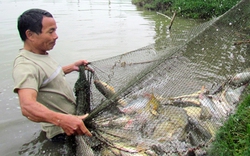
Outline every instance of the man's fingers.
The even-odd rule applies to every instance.
[[[79,128],[75,131],[77,135],[83,135],[84,134],[80,128]]]
[[[70,136],[71,135],[75,133],[75,130],[65,130],[64,133],[65,131],[66,135]]]
[[[94,69],[88,66],[85,66],[85,70],[87,70],[93,73],[94,73]]]
[[[86,118],[88,115],[89,114],[84,114],[86,115],[78,116],[78,118],[80,118],[82,120]]]
[[[78,132],[78,134],[81,134],[82,133],[88,136],[92,136],[92,135],[89,130],[88,130],[84,124],[84,122],[82,123],[83,125],[79,127],[81,131],[81,133]],[[79,119],[84,120],[88,115],[89,114],[84,114],[86,115],[78,116]]]
[[[83,60],[83,65],[87,66],[89,63],[87,60]]]
[[[92,135],[88,129],[84,126],[83,127],[82,125],[81,130],[83,133],[84,134],[91,137]]]

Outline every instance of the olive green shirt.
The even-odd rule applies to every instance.
[[[75,100],[74,94],[72,89],[65,79],[65,75],[62,69],[49,55],[50,54],[44,55],[36,54],[22,49],[19,53],[14,62],[13,72],[14,86],[14,92],[16,93],[18,89],[22,89],[26,88],[33,89],[37,92],[37,101],[41,103],[49,109],[53,111],[68,114],[75,114],[76,105]],[[46,132],[46,137],[51,138],[59,134],[64,132],[62,128],[52,124],[48,123],[42,122],[42,130]]]

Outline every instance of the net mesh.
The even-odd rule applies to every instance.
[[[85,121],[87,126],[93,132],[94,137],[77,136],[77,155],[186,155],[191,153],[198,155],[206,152],[204,147],[208,145],[213,141],[216,131],[225,121],[229,115],[233,113],[240,99],[240,97],[250,77],[249,70],[244,70],[249,67],[249,61],[250,5],[248,0],[243,0],[223,15],[200,25],[187,32],[177,35],[172,35],[156,43],[128,53],[91,63],[89,67],[93,68],[95,72],[93,77],[96,87],[94,85],[88,86],[91,96],[89,100],[90,107],[77,114],[89,112],[89,118]],[[84,70],[81,74],[88,73]],[[93,83],[89,79],[88,83]]]

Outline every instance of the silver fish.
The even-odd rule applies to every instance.
[[[228,88],[226,92],[225,96],[228,102],[232,105],[239,102],[240,101],[240,97],[242,94],[242,93],[246,87],[246,85],[244,85],[235,89],[229,88]]]
[[[219,96],[217,95],[213,95],[212,98],[212,100],[218,109],[218,110],[220,113],[221,114],[224,116],[228,116],[232,110],[233,108],[229,105],[227,101],[224,101],[226,100],[222,97],[220,97],[224,95]]]
[[[94,84],[98,90],[99,91],[107,98],[111,98],[115,93],[114,87],[111,86],[104,82],[100,80],[94,80]]]
[[[116,93],[114,87],[111,86],[104,82],[100,80],[94,80],[94,84],[96,87],[99,92],[100,90],[101,95],[102,94],[108,99],[112,98]],[[125,105],[126,103],[126,102],[118,97],[116,100],[116,103],[119,105]]]
[[[205,107],[209,108],[214,117],[218,118],[216,119],[220,119],[222,118],[222,114],[221,114],[216,110],[218,109],[214,103],[210,98],[203,94],[201,94],[200,93],[199,98],[201,105],[205,106]]]
[[[235,75],[231,80],[231,84],[236,85],[241,85],[246,83],[250,81],[250,68],[249,68],[244,71]]]
[[[134,113],[143,109],[147,104],[149,100],[149,99],[142,97],[141,97],[137,98],[138,99],[132,101],[127,105],[126,105],[123,107],[119,107],[120,111],[126,114],[129,114]]]

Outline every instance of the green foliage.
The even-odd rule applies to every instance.
[[[194,18],[207,19],[212,18],[212,17],[221,15],[231,8],[239,2],[239,0],[187,0],[138,0],[132,0],[132,3],[138,6],[148,10],[152,10],[164,12],[168,11],[173,10],[177,11],[177,13],[185,17]]]
[[[235,156],[250,155],[250,103],[250,94],[248,94],[244,100],[239,106],[237,112],[229,118],[227,122],[222,126],[216,136],[215,142],[214,142],[209,150],[209,155],[231,156]]]
[[[217,16],[221,15],[234,6],[240,0],[220,0],[222,1],[214,0],[191,0],[187,1],[179,0],[175,0],[175,2],[174,9],[176,10],[184,16],[186,17],[197,18],[205,18],[203,19],[214,17],[212,16]]]
[[[145,8],[143,9],[152,10],[158,11],[161,10],[166,10],[168,9],[172,6],[173,0],[132,0],[132,3],[136,5]]]

